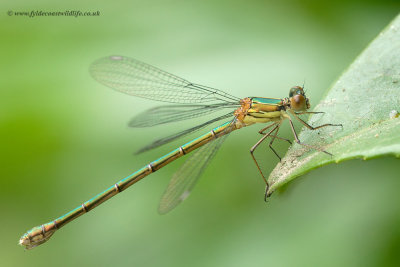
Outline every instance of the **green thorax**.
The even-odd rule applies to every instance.
[[[263,104],[278,105],[282,105],[283,101],[282,99],[272,98],[254,97],[252,98],[251,99],[253,104]]]

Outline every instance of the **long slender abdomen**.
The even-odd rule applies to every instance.
[[[172,151],[168,154],[154,161],[127,177],[118,182],[101,193],[92,198],[66,214],[48,223],[33,228],[26,233],[20,238],[19,243],[27,249],[31,249],[45,242],[53,235],[55,231],[84,214],[88,212],[104,202],[150,174],[158,170],[167,165],[176,159],[206,144],[214,139],[226,134],[238,128],[235,122],[232,126],[232,122],[228,122],[214,129],[200,137]]]

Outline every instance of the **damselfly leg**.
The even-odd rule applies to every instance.
[[[264,198],[265,202],[268,196],[267,194],[269,187],[268,182],[261,169],[261,168],[254,155],[254,152],[259,146],[266,138],[271,137],[272,139],[269,144],[269,147],[279,159],[281,162],[281,158],[274,148],[272,146],[273,142],[278,139],[286,141],[290,144],[293,144],[290,140],[277,136],[279,130],[282,122],[282,119],[281,121],[273,123],[260,130],[259,133],[264,136],[251,148],[250,152],[253,159],[262,177],[266,184],[266,188]],[[324,127],[331,126],[343,126],[340,124],[325,124],[318,126],[314,127],[306,123],[305,121],[298,117],[298,115],[307,114],[314,114],[325,113],[323,112],[310,112],[304,111],[306,112],[291,112],[291,114],[310,130],[316,130]],[[322,152],[331,156],[333,156],[332,154],[318,147],[302,143],[299,139],[296,131],[294,127],[293,122],[290,115],[283,116],[289,120],[290,126],[296,142],[297,143],[303,146]],[[266,130],[270,129],[272,127],[270,131],[266,133]]]
[[[271,137],[272,137],[272,139],[269,144],[269,147],[279,159],[280,162],[281,160],[281,158],[274,148],[273,149],[272,145],[275,140],[275,139],[279,139],[285,141],[287,141],[291,146],[292,142],[291,141],[285,138],[279,137],[278,138],[277,134],[280,128],[281,124],[279,123],[278,127],[276,128],[275,133],[272,134],[272,133],[268,136]],[[260,133],[263,134],[265,133]]]
[[[264,197],[264,201],[266,201],[268,189],[269,189],[269,185],[254,155],[254,152],[259,145],[268,137],[272,137],[272,139],[269,144],[270,149],[274,152],[274,153],[281,161],[281,158],[272,146],[273,142],[277,139],[283,140],[289,142],[290,145],[292,143],[287,139],[277,136],[277,134],[280,128],[281,124],[281,122],[276,122],[260,130],[259,133],[263,135],[263,136],[250,150],[251,155],[262,177],[266,184],[266,187]],[[264,132],[268,129],[270,128],[272,127],[274,128],[267,133]]]
[[[293,113],[297,115],[310,114],[322,114],[326,112],[316,112],[304,111],[302,112],[295,112]]]
[[[303,143],[299,140],[298,136],[294,127],[293,122],[290,116],[287,115],[286,118],[288,118],[292,132],[294,136],[296,143],[305,147],[319,151],[331,156],[333,156],[334,155],[318,147]],[[295,118],[299,120],[302,124],[306,126],[308,129],[313,130],[319,129],[328,126],[343,126],[340,124],[325,124],[315,127],[313,127],[308,124],[298,117],[296,114],[292,113]]]
[[[292,112],[293,116],[298,120],[306,127],[311,130],[316,130],[324,127],[331,126],[339,126],[343,128],[343,125],[341,124],[325,124],[314,127],[310,125],[303,120],[299,117],[296,115],[307,114],[324,113],[322,112],[306,112],[298,113]]]
[[[267,180],[262,172],[260,167],[254,155],[254,152],[257,147],[274,131],[278,128],[279,124],[276,122],[275,122],[261,130],[260,132],[262,132],[272,127],[274,128],[271,130],[260,139],[250,150],[251,155],[265,183],[268,185],[268,184]]]

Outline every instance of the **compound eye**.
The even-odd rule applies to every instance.
[[[289,92],[289,97],[291,97],[295,94],[296,90],[296,88],[294,87],[292,87]]]
[[[303,89],[303,88],[299,86],[295,86],[291,88],[289,92],[289,98],[294,96],[295,95],[300,94],[304,94]]]

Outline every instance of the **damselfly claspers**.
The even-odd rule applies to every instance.
[[[282,99],[258,97],[249,97],[240,99],[217,89],[192,83],[186,80],[134,59],[120,56],[111,56],[95,61],[90,68],[90,72],[95,79],[101,83],[118,91],[134,96],[161,101],[182,104],[163,106],[148,110],[135,117],[129,124],[133,127],[147,127],[199,117],[222,109],[232,109],[229,113],[189,129],[156,141],[140,150],[140,152],[154,148],[172,141],[178,138],[203,128],[210,124],[230,117],[229,121],[201,136],[183,145],[149,164],[130,175],[68,213],[48,223],[35,227],[23,235],[18,243],[28,249],[38,246],[48,240],[58,229],[104,202],[148,175],[160,169],[176,159],[184,155],[196,150],[173,176],[161,200],[159,208],[159,213],[167,213],[187,197],[201,174],[225,139],[233,131],[257,123],[270,123],[258,132],[264,136],[249,150],[253,159],[266,185],[266,193],[268,189],[268,182],[254,156],[254,151],[266,138],[270,137],[269,147],[280,158],[272,146],[275,139],[280,139],[291,143],[288,139],[280,138],[277,134],[283,121],[288,119],[295,140],[298,144],[315,149],[330,155],[330,153],[319,148],[304,144],[300,141],[293,126],[292,117],[296,119],[312,131],[327,126],[342,126],[335,124],[326,124],[313,127],[297,116],[303,114],[321,113],[306,111],[311,107],[302,86],[295,86],[290,89],[288,97]]]

